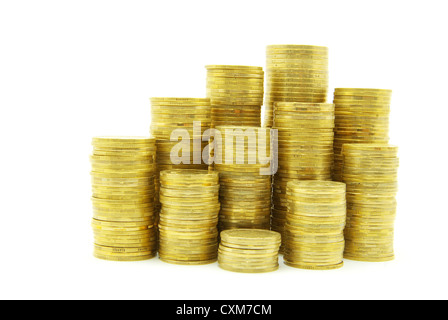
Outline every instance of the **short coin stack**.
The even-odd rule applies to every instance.
[[[343,174],[343,179],[347,186],[347,225],[345,231],[346,244],[344,258],[360,261],[375,262],[389,261],[394,259],[394,225],[396,214],[397,174],[399,163],[397,147],[385,144],[345,144],[343,148],[344,161]]]
[[[93,195],[92,199],[94,216],[92,222],[92,226],[94,233],[94,256],[101,259],[120,261],[128,261],[145,260],[155,256],[157,248],[156,233],[154,225],[154,169],[155,139],[143,137],[98,137],[93,139],[93,153],[91,157],[92,169],[92,181]]]
[[[296,180],[331,180],[331,169],[333,158],[334,105],[322,103],[305,103],[279,102],[274,105],[275,110],[274,129],[278,129],[278,170],[274,177],[273,192],[272,229],[283,234],[287,209],[287,200],[286,191],[288,182]]]
[[[151,133],[156,139],[157,150],[156,163],[156,211],[158,211],[160,205],[158,200],[159,188],[160,187],[159,178],[160,171],[172,169],[207,169],[208,157],[203,158],[203,151],[208,142],[202,142],[202,134],[211,127],[211,110],[210,99],[206,98],[151,98],[151,112],[152,116]],[[174,129],[185,129],[184,135],[175,135],[174,141],[171,141],[171,134]],[[173,149],[179,144],[178,140],[181,136],[184,144],[181,150],[177,150]],[[171,156],[172,150],[174,158],[178,158],[181,163],[173,163]],[[200,122],[200,127],[194,129],[194,122]],[[189,146],[189,150],[185,149]]]
[[[273,123],[273,104],[276,102],[295,102],[322,103],[326,102],[328,87],[328,48],[317,46],[295,45],[271,45],[267,47],[266,73],[267,75],[267,82],[264,126],[272,127]]]
[[[286,265],[298,268],[316,270],[326,270],[337,269],[343,266],[344,238],[343,232],[346,220],[346,187],[344,183],[328,181],[294,181],[288,183],[287,189],[288,205],[288,212],[286,217],[284,261]]]
[[[219,200],[219,177],[217,172],[209,172],[205,170],[186,170],[172,170],[162,171],[160,175],[161,184],[160,195],[161,208],[159,226],[159,256],[161,260],[169,263],[189,265],[205,264],[215,262],[217,258],[218,240],[218,232],[217,228],[220,205]]]
[[[237,228],[270,229],[271,183],[271,177],[269,169],[271,164],[270,129],[255,127],[243,127],[223,126],[215,128],[221,133],[221,143],[215,154],[220,163],[216,163],[214,167],[220,175],[220,198],[221,206],[219,228],[223,230]]]
[[[229,271],[245,273],[258,273],[275,271],[279,268],[278,259],[279,248],[281,241],[281,235],[276,232],[267,230],[245,229],[234,229],[221,232],[221,242],[219,248],[218,263],[221,268]]]
[[[335,115],[334,159],[333,176],[333,180],[338,181],[342,181],[342,160],[343,162],[342,149],[343,145],[347,143],[377,143],[384,144],[389,142],[389,122],[390,104],[392,91],[383,89],[336,88],[334,93]]]
[[[211,99],[212,109],[212,121],[214,127],[222,125],[261,126],[261,106],[263,105],[264,85],[264,72],[262,67],[221,65],[207,65],[207,96]]]

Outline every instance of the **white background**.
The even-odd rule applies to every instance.
[[[447,187],[446,132],[448,109],[446,98],[448,65],[446,1],[315,1],[252,1],[246,0],[208,1],[81,1],[4,1],[0,1],[0,128],[1,132],[0,265],[0,299],[348,299],[390,299],[447,298]],[[391,124],[391,142],[400,146],[401,167],[398,218],[396,224],[396,258],[395,262],[372,264],[347,261],[344,269],[327,272],[302,271],[281,265],[280,271],[259,275],[237,274],[223,271],[216,265],[193,267],[168,265],[156,259],[133,263],[117,263],[97,260],[92,257],[92,247],[89,160],[91,137],[95,135],[146,135],[150,131],[150,96],[205,96],[205,64],[265,65],[265,46],[271,44],[304,44],[328,46],[330,51],[330,100],[334,87],[367,87],[393,89]]]

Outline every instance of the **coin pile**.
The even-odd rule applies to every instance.
[[[287,183],[296,180],[331,180],[331,169],[333,158],[334,105],[322,103],[307,103],[279,102],[274,104],[275,111],[274,128],[278,130],[278,170],[274,177],[273,190],[272,230],[279,231],[283,236],[287,209]]]
[[[394,259],[394,225],[396,213],[397,173],[399,164],[398,147],[385,144],[344,144],[343,149],[344,162],[343,171],[343,179],[347,186],[347,225],[345,231],[346,244],[344,258],[358,261],[377,262],[389,261]]]
[[[338,181],[342,181],[342,160],[343,162],[342,149],[343,145],[347,143],[375,143],[384,144],[389,142],[389,122],[390,104],[392,91],[383,89],[336,88],[334,93],[335,115],[334,159],[333,174],[333,180]]]
[[[225,270],[244,273],[258,273],[275,271],[279,268],[278,259],[279,248],[281,241],[281,235],[276,232],[267,230],[247,229],[233,229],[220,232],[221,242],[219,247],[218,262],[220,267]]]
[[[252,126],[261,127],[261,106],[263,105],[264,85],[264,72],[262,67],[222,65],[206,65],[207,73],[207,96],[211,99],[212,109],[212,120],[213,126],[230,125]]]
[[[273,123],[273,104],[276,102],[296,102],[319,103],[325,103],[327,98],[328,84],[328,48],[317,46],[295,45],[271,45],[267,47],[266,73],[267,77],[266,82],[267,82],[264,126],[272,127]]]
[[[160,193],[161,208],[159,226],[159,256],[161,260],[169,263],[189,265],[205,264],[215,262],[217,258],[218,240],[218,232],[217,228],[220,205],[219,200],[219,177],[217,172],[210,172],[203,170],[183,169],[185,170],[172,170],[162,171],[160,175],[161,184]]]
[[[92,140],[93,152],[91,156],[92,172],[92,189],[93,215],[92,226],[94,234],[94,256],[101,259],[120,261],[132,261],[149,259],[155,256],[157,251],[157,243],[154,216],[154,169],[155,139],[143,137],[97,137]]]
[[[238,228],[261,229],[270,229],[271,183],[271,177],[269,169],[271,164],[270,129],[255,127],[220,126],[215,129],[221,133],[221,141],[216,146],[215,161],[219,159],[214,168],[220,175],[220,197],[221,207],[219,223],[219,230]]]
[[[157,147],[155,184],[156,188],[156,194],[155,205],[158,213],[160,205],[158,198],[160,183],[159,181],[160,171],[172,169],[208,169],[208,156],[203,157],[203,151],[208,142],[202,141],[203,135],[210,127],[211,123],[211,110],[210,99],[206,98],[151,98],[151,112],[152,116],[151,133],[156,139],[156,143]],[[171,142],[171,135],[174,129],[185,129],[184,135],[175,135]],[[180,136],[184,144],[181,150],[175,149],[179,142]],[[195,122],[200,122],[200,127],[194,128]],[[171,157],[172,150],[176,163]],[[177,163],[177,159],[182,163]]]
[[[344,183],[328,181],[292,181],[287,184],[288,212],[286,217],[284,261],[286,265],[298,268],[316,270],[326,270],[337,269],[343,267],[344,237],[343,231],[346,221],[346,187]]]

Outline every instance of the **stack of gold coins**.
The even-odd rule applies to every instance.
[[[151,133],[156,139],[157,150],[156,163],[156,197],[155,201],[156,205],[156,212],[158,212],[160,204],[158,198],[160,184],[159,179],[160,171],[172,169],[207,169],[208,157],[207,153],[203,158],[203,151],[208,142],[202,140],[207,138],[204,134],[210,128],[211,122],[211,108],[210,99],[206,98],[151,98],[151,112],[152,116]],[[185,129],[181,132],[172,132],[177,129]]]
[[[343,266],[344,238],[343,232],[346,221],[346,187],[344,183],[328,181],[292,181],[287,184],[288,212],[286,218],[284,260],[286,265],[298,268],[316,270],[326,270],[337,269]]]
[[[394,259],[394,225],[396,213],[397,173],[399,164],[398,147],[385,144],[344,144],[343,149],[344,162],[343,171],[343,179],[347,186],[347,225],[345,231],[346,244],[344,258],[360,261],[375,262],[389,261]]]
[[[221,135],[221,141],[216,144],[214,169],[220,174],[220,197],[221,207],[219,224],[220,230],[239,228],[270,229],[271,185],[271,173],[269,169],[271,164],[270,129],[255,127],[220,126],[215,128]]]
[[[338,181],[342,181],[342,163],[343,159],[342,152],[342,148],[345,143],[372,143],[387,144],[389,141],[389,122],[390,104],[392,91],[383,89],[336,88],[334,93],[335,115],[334,159],[333,176],[333,180]]]
[[[278,130],[278,170],[274,177],[273,192],[272,229],[283,234],[287,210],[287,201],[286,190],[288,182],[296,180],[331,180],[331,168],[333,160],[333,149],[334,105],[321,103],[305,103],[279,102],[274,104],[275,110],[274,128]]]
[[[159,226],[159,256],[161,260],[169,263],[195,265],[211,263],[217,261],[218,233],[217,226],[220,206],[219,201],[219,177],[217,172],[210,172],[203,170],[183,169],[185,170],[172,170],[162,171],[160,175],[161,184],[160,193],[161,208]]]
[[[224,125],[231,125],[252,126],[261,127],[261,108],[263,104],[264,86],[264,72],[262,67],[222,65],[206,65],[207,73],[207,96],[211,99],[212,109],[212,122],[214,127]]]
[[[328,48],[317,46],[295,45],[271,45],[267,47],[266,73],[267,77],[266,81],[267,83],[265,107],[265,115],[264,126],[272,127],[273,123],[273,104],[276,102],[296,102],[319,103],[325,103],[327,98],[328,84]]]
[[[92,226],[94,233],[94,256],[101,259],[120,261],[128,261],[143,260],[155,257],[157,250],[157,245],[154,212],[154,171],[155,139],[143,137],[97,137],[92,140],[93,147],[92,162],[93,214]]]
[[[201,139],[205,130],[210,129],[211,119],[211,110],[210,99],[206,98],[151,98],[151,112],[152,116],[151,133],[157,139],[170,139],[174,130],[179,129],[185,130],[188,134],[188,139]],[[201,126],[195,126],[195,122]],[[174,137],[177,138],[178,134]]]
[[[279,268],[278,259],[279,248],[281,241],[281,235],[276,232],[267,230],[247,229],[233,229],[221,232],[221,242],[219,247],[218,262],[221,268],[229,271],[247,273],[258,273],[275,271]]]

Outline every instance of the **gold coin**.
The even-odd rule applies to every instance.
[[[110,136],[103,136],[99,137],[94,137],[92,140],[92,145],[96,146],[124,148],[130,147],[128,148],[151,146],[155,143],[155,139],[151,137],[132,137]]]
[[[280,235],[277,233],[264,230],[239,229],[234,229],[236,230],[231,230],[225,231],[221,233],[221,239],[228,243],[256,243],[261,245],[266,244],[276,243],[280,241]]]
[[[263,273],[272,272],[278,270],[279,266],[270,267],[254,268],[239,268],[232,265],[225,264],[223,263],[219,263],[219,267],[227,271],[243,273]]]
[[[215,69],[234,70],[240,70],[262,72],[263,70],[263,68],[258,66],[253,66],[233,65],[205,65],[206,69],[211,70]]]
[[[209,79],[213,77],[218,78],[227,78],[231,79],[244,78],[263,79],[264,77],[264,72],[262,73],[254,72],[248,73],[250,72],[244,72],[237,70],[218,70],[214,71],[210,70],[207,72],[207,76]]]
[[[163,98],[159,97],[154,97],[150,98],[151,103],[162,105],[165,104],[169,105],[170,104],[193,105],[209,105],[211,101],[207,98],[200,98],[172,97]]]
[[[217,261],[217,258],[213,258],[208,260],[192,261],[185,261],[172,259],[166,258],[161,256],[160,259],[161,261],[172,264],[181,265],[202,265],[211,264]]]
[[[328,52],[328,48],[324,46],[303,45],[299,45],[293,44],[295,45],[290,44],[286,44],[284,45],[268,45],[267,48],[268,52],[270,50],[274,51],[275,50],[290,50],[309,51]]]
[[[355,95],[364,95],[381,96],[390,97],[392,93],[392,90],[386,89],[378,89],[358,88],[335,88],[334,93],[335,91],[335,95],[350,95],[348,96]]]
[[[103,254],[95,252],[94,257],[99,259],[113,261],[139,261],[148,260],[155,257],[157,253],[146,254],[148,255],[134,256],[113,256],[105,254]]]

